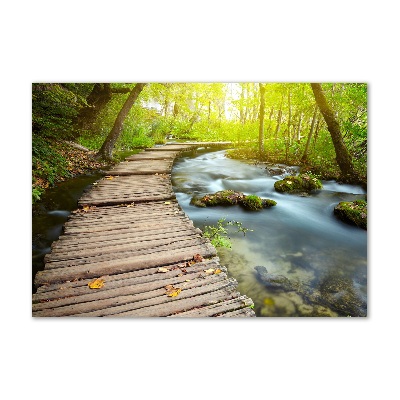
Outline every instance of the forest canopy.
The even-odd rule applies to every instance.
[[[88,156],[95,166],[102,162],[116,161],[120,151],[133,151],[165,143],[168,139],[198,141],[231,141],[233,149],[228,152],[229,157],[275,162],[297,165],[324,178],[341,179],[366,184],[367,174],[367,83],[267,83],[242,82],[238,83],[32,83],[32,179],[33,199],[38,199],[45,188],[74,174],[74,154],[67,150],[72,142],[91,150]],[[349,163],[345,174],[343,163]]]

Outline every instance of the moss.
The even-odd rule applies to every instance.
[[[249,210],[259,210],[263,208],[268,208],[276,205],[277,203],[273,200],[267,199],[263,199],[255,195],[245,195],[241,192],[230,190],[223,190],[225,191],[220,191],[213,194],[208,194],[200,198],[194,196],[189,203],[198,207],[221,206],[229,206],[239,204],[245,208]]]
[[[261,198],[255,195],[249,195],[244,197],[240,204],[246,209],[251,210],[259,210],[263,208],[263,203]]]
[[[367,230],[367,201],[363,200],[358,200],[350,202],[340,202],[334,209],[334,214],[340,219],[345,222],[350,224],[355,225],[363,229]]]
[[[263,207],[264,208],[268,208],[276,205],[277,203],[276,201],[269,199],[262,199]]]
[[[234,205],[243,199],[244,195],[242,192],[238,192],[231,190],[223,190],[225,191],[220,191],[213,194],[208,194],[200,198],[193,197],[190,203],[197,206],[201,207],[214,206],[221,206]]]
[[[302,193],[304,192],[308,193],[314,190],[322,189],[322,184],[320,180],[310,174],[301,174],[297,176],[288,176],[281,180],[275,182],[274,186],[275,190],[282,193],[286,192],[289,193]]]

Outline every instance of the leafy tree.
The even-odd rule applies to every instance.
[[[137,83],[130,93],[127,99],[122,108],[118,114],[113,127],[104,142],[102,146],[98,152],[95,158],[102,158],[106,160],[112,160],[112,153],[115,143],[119,137],[125,120],[134,103],[135,103],[139,95],[147,83]]]
[[[320,83],[311,83],[311,85],[315,98],[317,104],[325,120],[332,138],[336,154],[336,159],[342,174],[342,178],[345,180],[354,180],[357,174],[356,174],[351,157],[344,143],[339,124],[335,117],[333,110],[329,105],[326,99]]]

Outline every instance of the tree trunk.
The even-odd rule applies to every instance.
[[[316,118],[318,107],[319,106],[315,105],[310,129],[307,140],[305,148],[303,155],[301,159],[301,163],[306,163],[308,158],[309,148],[312,136],[314,129]]]
[[[123,124],[128,114],[144,87],[148,83],[137,83],[130,93],[127,99],[118,115],[116,119],[113,127],[96,156],[97,159],[102,158],[108,160],[112,160],[112,152],[115,144],[121,133],[123,126]]]
[[[297,134],[297,142],[300,142],[301,138],[301,127],[303,114],[300,112],[298,125]]]
[[[264,125],[265,103],[265,86],[260,83],[259,85],[260,89],[260,101],[259,122],[259,150],[260,158],[262,159],[264,155]]]
[[[174,118],[176,118],[179,112],[179,107],[177,103],[176,102],[174,103],[173,114]]]
[[[78,128],[83,129],[90,129],[99,114],[105,107],[110,100],[112,96],[111,87],[111,83],[95,83],[91,92],[86,100],[88,105],[82,108],[79,113],[77,120],[77,124]]]
[[[336,156],[336,160],[341,171],[342,179],[346,181],[352,181],[357,175],[355,172],[352,159],[344,143],[339,124],[335,117],[334,112],[327,102],[320,83],[311,83],[312,88],[316,102],[324,118],[331,136],[334,145]]]
[[[291,138],[290,130],[291,120],[291,93],[290,88],[289,86],[288,93],[288,116],[287,129],[288,141],[289,139],[289,144],[291,144]]]
[[[283,95],[282,94],[282,98],[279,111],[278,112],[277,124],[275,132],[275,141],[278,137],[278,135],[280,128],[282,117],[283,98]]]
[[[244,124],[245,119],[244,106],[244,84],[240,84],[241,86],[240,104],[240,110],[239,108],[240,118],[240,123],[243,124]]]

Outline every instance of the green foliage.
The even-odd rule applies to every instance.
[[[67,85],[55,83],[32,83],[32,132],[34,136],[57,139],[72,139],[76,137],[78,133],[75,129],[74,124],[79,111],[86,103],[85,98],[77,93],[83,91],[79,84]]]
[[[32,137],[32,173],[34,178],[47,181],[51,186],[56,182],[58,177],[67,177],[71,176],[70,172],[67,170],[68,166],[68,162],[61,154],[59,150],[59,144],[37,136]]]
[[[218,220],[216,225],[205,226],[203,230],[203,235],[210,239],[211,243],[216,247],[225,247],[230,249],[232,248],[232,244],[228,236],[228,231],[227,226],[234,226],[237,228],[236,232],[242,232],[245,237],[246,233],[253,230],[244,227],[241,222],[232,220],[227,222],[225,217]]]
[[[257,210],[261,210],[263,208],[263,204],[262,200],[259,196],[253,195],[248,195],[244,197],[245,198],[241,201],[241,205],[245,208],[249,210],[253,210],[253,211]]]
[[[41,196],[44,191],[42,188],[33,186],[32,189],[32,204],[40,200]]]

